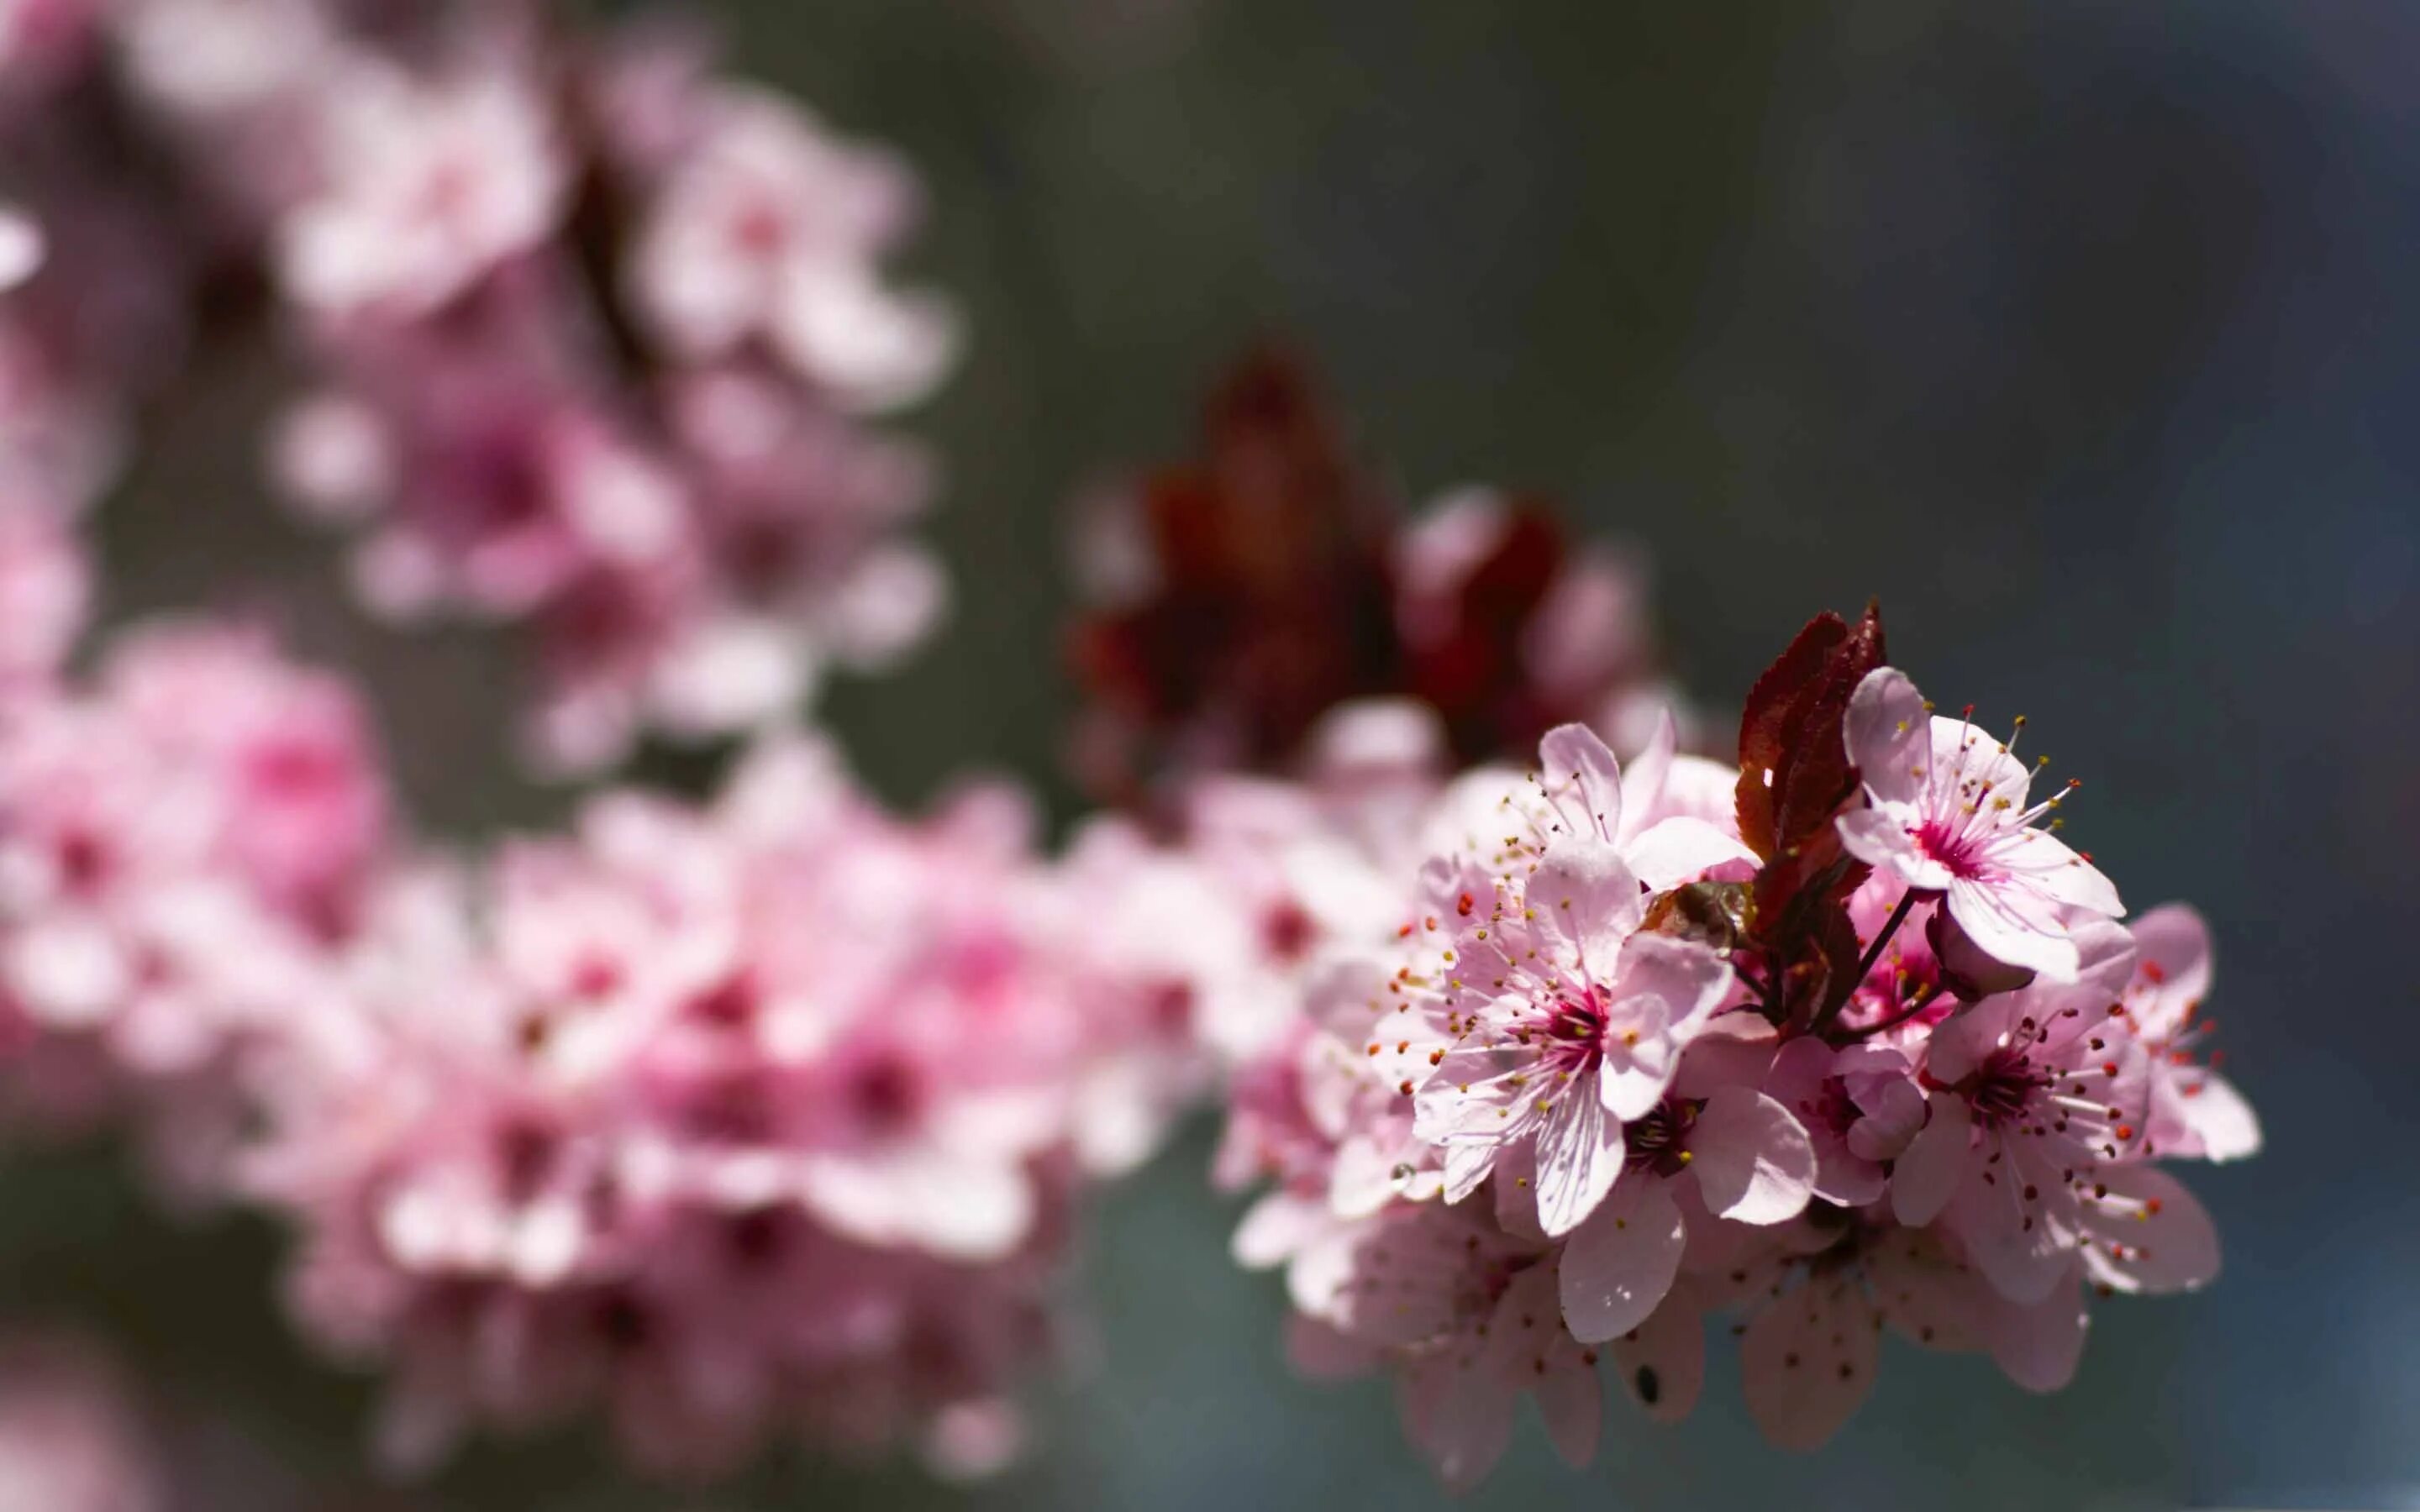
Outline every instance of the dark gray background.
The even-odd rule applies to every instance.
[[[2187,1175],[2222,1222],[2227,1271],[2199,1298],[2104,1305],[2078,1383],[2030,1398],[1981,1365],[1893,1348],[1876,1397],[1830,1450],[1809,1459],[1764,1449],[1745,1422],[1727,1362],[1686,1427],[1655,1430],[1617,1407],[1597,1468],[1571,1476],[1529,1428],[1474,1507],[2404,1505],[2420,1497],[2420,1181],[2415,1181],[2420,699],[2420,8],[2397,4],[2090,4],[1412,5],[1404,0],[762,0],[729,7],[738,65],[913,156],[936,205],[913,268],[966,301],[975,339],[960,377],[908,425],[943,449],[950,477],[937,530],[961,590],[947,638],[897,680],[842,689],[830,714],[876,785],[906,801],[970,764],[1049,779],[1066,699],[1055,668],[1062,501],[1082,480],[1188,444],[1195,395],[1256,334],[1285,334],[1322,359],[1364,442],[1417,494],[1472,478],[1544,486],[1592,528],[1650,546],[1678,668],[1710,705],[1726,704],[1809,611],[1885,596],[1897,659],[1940,698],[2028,716],[2059,770],[2086,779],[2071,823],[2138,907],[2184,895],[2212,918],[2225,1044],[2271,1135],[2257,1163]],[[1385,1390],[1297,1384],[1278,1361],[1279,1286],[1233,1271],[1199,1134],[1104,1205],[1086,1245],[1101,1344],[1096,1370],[1049,1399],[1042,1454],[984,1491],[934,1489],[915,1475],[773,1465],[740,1492],[697,1500],[620,1485],[582,1443],[476,1452],[437,1498],[462,1508],[1420,1506],[1441,1502],[1397,1437]],[[258,355],[218,353],[107,520],[118,608],[269,603],[317,655],[373,668],[416,810],[457,834],[551,818],[566,800],[501,779],[499,663],[476,636],[401,642],[342,609],[329,554],[260,505],[245,429],[280,380]],[[271,1236],[244,1225],[163,1226],[94,1157],[22,1162],[0,1181],[0,1300],[106,1320],[167,1387],[207,1395],[300,1464],[344,1462],[364,1394],[307,1365],[270,1312]]]

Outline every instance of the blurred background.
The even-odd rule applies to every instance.
[[[1417,498],[1475,480],[1543,489],[1586,529],[1647,548],[1676,671],[1721,711],[1809,613],[1884,597],[1897,662],[1946,700],[2023,714],[2082,794],[2071,822],[2138,908],[2181,895],[2211,918],[2231,1073],[2262,1112],[2270,1148],[2251,1165],[2188,1173],[2222,1225],[2227,1271],[2199,1297],[2104,1306],[2075,1386],[2035,1399],[1977,1363],[1892,1348],[1876,1396],[1820,1457],[1768,1450],[1744,1417],[1728,1360],[1685,1427],[1656,1430],[1617,1406],[1597,1468],[1574,1477],[1532,1426],[1471,1506],[2420,1506],[2420,999],[2399,950],[2420,935],[2420,8],[2380,1],[1968,7],[1890,0],[1705,7],[1404,5],[1401,0],[723,0],[735,65],[913,159],[933,207],[908,270],[963,301],[973,345],[956,378],[906,426],[938,446],[949,471],[933,533],[957,579],[953,624],[903,676],[840,687],[828,716],[874,786],[907,803],[970,766],[1010,770],[1075,811],[1057,763],[1070,699],[1058,671],[1067,500],[1088,483],[1190,448],[1199,393],[1253,339],[1280,336],[1319,363],[1358,443]],[[1281,1286],[1228,1262],[1232,1207],[1206,1191],[1206,1126],[1105,1203],[1085,1243],[1098,1335],[1089,1371],[1048,1399],[1039,1454],[980,1489],[939,1488],[915,1472],[782,1463],[709,1498],[631,1486],[580,1441],[476,1449],[429,1498],[460,1508],[1425,1506],[1444,1501],[1400,1442],[1384,1388],[1298,1382],[1279,1357]],[[367,668],[415,810],[449,834],[551,822],[570,798],[507,779],[504,673],[476,634],[398,639],[348,608],[331,553],[266,503],[253,440],[287,382],[268,355],[231,351],[189,384],[103,522],[113,616],[202,603],[267,605],[310,657]],[[352,1464],[368,1388],[313,1367],[273,1314],[271,1233],[240,1222],[159,1219],[104,1152],[18,1158],[0,1175],[0,1298],[11,1311],[99,1322],[156,1386],[208,1400],[299,1474]]]

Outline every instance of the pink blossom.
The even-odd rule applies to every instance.
[[[1446,1043],[1418,1092],[1420,1137],[1446,1147],[1449,1201],[1476,1190],[1504,1147],[1536,1145],[1539,1219],[1551,1236],[1570,1232],[1610,1191],[1622,1165],[1622,1124],[1652,1110],[1670,1086],[1683,1047],[1734,988],[1727,961],[1700,944],[1633,932],[1644,915],[1643,885],[1615,838],[1625,833],[1621,775],[1609,751],[1583,728],[1550,733],[1540,752],[1546,771],[1534,842],[1518,840],[1498,855],[1497,867],[1431,865],[1427,903],[1451,937],[1427,1012],[1429,1029]],[[1699,820],[1672,819],[1637,835],[1629,847],[1674,882],[1729,856],[1737,845]]]
[[[280,232],[280,269],[286,284],[306,307],[340,316],[368,313],[393,317],[417,316],[451,300],[506,258],[529,250],[551,232],[562,211],[568,185],[560,151],[528,83],[504,75],[476,74],[447,80],[417,80],[365,61],[342,69],[324,95],[327,125],[319,192],[290,213]]]
[[[725,359],[751,339],[761,339],[801,377],[851,408],[880,408],[911,401],[928,390],[950,360],[955,338],[951,316],[930,298],[895,294],[881,287],[874,264],[912,220],[913,193],[907,175],[884,155],[837,141],[789,101],[725,87],[705,106],[702,135],[663,183],[633,263],[632,292],[638,305],[671,347],[690,362]]]
[[[1840,817],[1838,827],[1849,852],[1916,889],[1945,893],[1949,913],[1976,945],[1998,960],[2059,980],[2073,980],[2079,964],[2068,914],[2117,916],[2124,911],[2114,888],[2096,868],[2034,823],[2057,808],[2064,793],[2030,808],[2024,803],[2032,774],[2001,745],[1976,729],[1970,720],[1934,717],[1904,673],[1884,667],[1865,677],[1852,702],[1845,729],[1849,755],[1862,776],[1869,805]]]
[[[2065,1273],[2083,1240],[2085,1213],[2102,1168],[2138,1157],[2148,1090],[2146,1057],[2128,1025],[2111,1010],[2133,969],[2134,949],[2123,926],[2096,918],[2071,932],[2083,960],[2078,980],[1987,998],[1943,1022],[1928,1041],[1922,1070],[1931,1093],[1927,1123],[1904,1150],[1892,1178],[1891,1204],[1900,1223],[1921,1227],[1939,1215],[1993,1286],[2020,1303],[2037,1300]]]
[[[2150,1103],[2144,1135],[2146,1149],[2158,1155],[2226,1161],[2257,1153],[2262,1140],[2257,1118],[2241,1093],[2215,1070],[2217,1056],[2196,1058],[2202,1044],[2214,1031],[2214,1023],[2201,1011],[2211,980],[2211,949],[2207,925],[2190,906],[2171,903],[2147,912],[2131,927],[2137,951],[2135,973],[2123,997],[2135,1034],[2149,1059]]]
[[[24,1512],[164,1512],[172,1504],[157,1443],[130,1382],[108,1358],[84,1339],[16,1329],[0,1341],[0,1507]]]
[[[1554,1265],[1541,1246],[1497,1232],[1467,1210],[1420,1205],[1393,1210],[1341,1235],[1297,1264],[1294,1288],[1306,1311],[1355,1344],[1404,1351],[1399,1400],[1407,1436],[1450,1489],[1467,1489],[1482,1479],[1510,1444],[1515,1406],[1524,1393],[1535,1399],[1559,1454],[1576,1467],[1594,1458],[1602,1410],[1594,1353],[1572,1338],[1558,1323]]]
[[[1837,1049],[1814,1038],[1801,1038],[1780,1048],[1765,1084],[1765,1091],[1787,1107],[1809,1134],[1819,1165],[1814,1195],[1843,1207],[1860,1207],[1879,1199],[1885,1191],[1888,1165],[1901,1155],[1925,1120],[1926,1103],[1907,1057],[1896,1049],[1877,1044],[1854,1044]]]

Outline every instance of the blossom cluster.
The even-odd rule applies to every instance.
[[[1109,887],[1140,907],[1149,891],[1097,846],[1058,864],[1035,853],[1025,799],[1004,785],[970,786],[924,821],[893,818],[853,786],[830,749],[804,733],[761,743],[709,806],[627,790],[595,795],[569,834],[515,840],[466,858],[421,848],[400,834],[364,716],[341,682],[283,663],[253,631],[195,623],[138,628],[107,645],[90,685],[52,676],[0,706],[0,1109],[15,1126],[80,1130],[112,1119],[142,1130],[175,1198],[253,1206],[294,1234],[288,1304],[309,1340],[388,1381],[378,1442],[395,1469],[429,1469],[466,1433],[605,1415],[632,1463],[668,1477],[725,1473],[781,1432],[846,1454],[914,1443],[950,1473],[987,1471],[1019,1447],[1014,1392],[1060,1350],[1063,1276],[1086,1185],[1144,1158],[1203,1082],[1167,973],[1100,922]]]
[[[868,429],[864,417],[923,396],[955,351],[954,318],[936,298],[892,288],[881,269],[919,213],[912,177],[888,152],[844,139],[783,98],[714,76],[700,40],[666,24],[582,34],[536,0],[397,8],[316,0],[50,0],[0,12],[0,200],[17,204],[1,238],[0,374],[0,487],[43,487],[71,507],[106,479],[129,404],[163,383],[187,351],[273,321],[311,378],[268,448],[276,480],[303,512],[359,532],[353,577],[366,605],[401,621],[459,613],[518,625],[533,660],[528,749],[545,768],[581,772],[613,764],[643,729],[692,737],[747,731],[798,707],[826,666],[882,666],[930,628],[945,598],[938,563],[899,533],[929,496],[932,467],[917,447]]]
[[[568,835],[506,842],[478,868],[416,868],[396,875],[343,968],[351,1011],[305,1036],[265,1098],[269,1134],[240,1173],[246,1195],[286,1212],[302,1236],[287,1297],[310,1337],[388,1376],[381,1447],[406,1468],[430,1463],[474,1426],[521,1429],[593,1411],[608,1417],[632,1461],[657,1473],[698,1477],[732,1469],[776,1430],[799,1431],[841,1453],[919,1441],[948,1469],[983,1470],[1016,1446],[1009,1389],[1055,1348],[1054,1294],[1083,1177],[1076,1089],[1112,1045],[1064,1010],[1082,991],[1064,979],[1052,874],[1032,856],[1023,803],[1001,788],[971,789],[920,824],[892,819],[854,790],[827,748],[801,736],[759,748],[706,808],[628,791],[598,795]]]
[[[1475,1484],[1503,1452],[1526,1393],[1567,1459],[1588,1461],[1601,1433],[1601,1361],[1653,1419],[1678,1420],[1699,1398],[1709,1319],[1732,1319],[1749,1413],[1776,1444],[1811,1449],[1837,1432],[1872,1388],[1885,1331],[1929,1349],[1987,1353],[2021,1387],[2055,1390],[2075,1372],[2092,1296],[2195,1289],[2219,1264],[2211,1221],[2161,1161],[2240,1158],[2260,1143],[2251,1110],[2204,1055],[2210,940],[2192,910],[2171,903],[2133,919],[2092,860],[2051,833],[2070,787],[2033,800],[2034,771],[1970,717],[1938,717],[1885,656],[1879,620],[1818,619],[1749,697],[1737,771],[1652,743],[1626,766],[1585,726],[1548,732],[1530,773],[1482,769],[1428,790],[1422,861],[1396,872],[1394,942],[1339,931],[1300,973],[1302,1012],[1234,1081],[1221,1173],[1231,1184],[1270,1181],[1235,1237],[1241,1262],[1286,1270],[1295,1361],[1311,1374],[1394,1373],[1410,1439],[1450,1486]],[[1332,808],[1313,834],[1349,833]]]

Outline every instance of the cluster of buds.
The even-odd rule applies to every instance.
[[[353,578],[369,607],[401,620],[454,612],[519,625],[533,658],[529,753],[546,768],[577,772],[610,764],[645,728],[693,738],[747,730],[796,709],[826,666],[877,667],[908,649],[937,619],[945,593],[937,563],[899,533],[929,495],[931,466],[917,448],[867,430],[862,417],[922,397],[953,359],[955,322],[938,301],[888,287],[879,265],[915,223],[918,194],[890,154],[842,139],[781,97],[715,78],[695,39],[661,26],[583,35],[536,0],[411,8],[292,0],[49,0],[0,10],[0,199],[21,207],[1,236],[0,394],[0,488],[85,498],[102,484],[126,406],[173,377],[182,348],[273,317],[312,378],[269,448],[283,490],[306,513],[361,530]]]
[[[1505,1449],[1519,1396],[1533,1396],[1561,1454],[1587,1461],[1601,1431],[1601,1361],[1653,1419],[1682,1418],[1699,1397],[1709,1319],[1733,1320],[1749,1413],[1776,1444],[1808,1449],[1829,1439],[1871,1391],[1884,1331],[1928,1349],[1986,1352],[2022,1387],[2055,1390],[2075,1371],[2091,1296],[2194,1289],[2216,1273],[2217,1240],[2206,1212],[2158,1162],[2249,1155],[2260,1141],[2250,1109],[2198,1052],[2210,955],[2199,918],[2173,904],[2125,924],[2110,882],[2045,825],[2066,794],[2030,802],[2033,773],[1969,717],[1938,717],[1886,658],[1877,614],[1852,626],[1830,615],[1813,621],[1748,697],[1737,773],[1654,744],[1626,767],[1585,727],[1550,731],[1529,776],[1481,770],[1441,789],[1424,825],[1431,841],[1391,951],[1341,941],[1306,975],[1295,1030],[1235,1080],[1225,1174],[1275,1179],[1236,1236],[1244,1263],[1286,1267],[1297,1363],[1311,1373],[1395,1372],[1408,1436],[1450,1485],[1474,1484]]]

